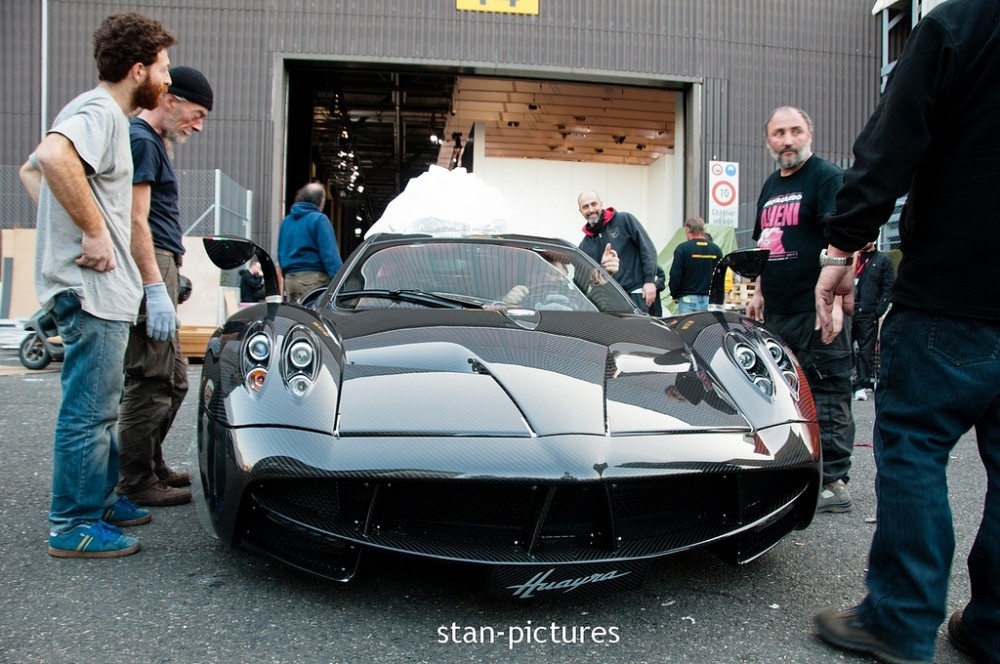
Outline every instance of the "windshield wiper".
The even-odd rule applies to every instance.
[[[395,290],[377,289],[361,289],[363,290],[345,291],[337,293],[336,300],[345,299],[369,297],[411,302],[430,306],[456,309],[469,308],[483,309],[485,303],[472,298],[466,299],[460,296],[439,294],[418,289],[399,289]]]

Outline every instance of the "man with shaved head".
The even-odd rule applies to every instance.
[[[653,243],[639,221],[631,214],[611,208],[605,208],[597,192],[590,190],[581,193],[578,198],[579,209],[586,222],[583,228],[584,237],[580,244],[580,248],[609,272],[630,295],[640,311],[653,313],[651,309],[657,303],[658,291],[655,283],[657,272],[656,252]]]

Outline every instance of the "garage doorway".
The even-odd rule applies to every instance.
[[[687,84],[631,85],[510,76],[485,76],[456,69],[411,66],[375,67],[361,64],[286,60],[287,95],[282,196],[286,212],[296,190],[308,180],[328,184],[329,210],[345,257],[410,179],[423,174],[432,163],[447,168],[463,166],[502,191],[519,208],[557,218],[539,228],[540,234],[553,235],[553,228],[578,234],[579,218],[574,215],[576,193],[585,188],[598,188],[608,205],[636,213],[655,239],[665,238],[682,222],[684,211],[684,107]]]

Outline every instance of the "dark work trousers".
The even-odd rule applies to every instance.
[[[845,315],[843,332],[829,345],[822,343],[820,330],[815,329],[816,315],[814,311],[791,314],[770,313],[765,310],[767,328],[779,335],[793,351],[804,371],[815,402],[821,437],[823,458],[823,483],[828,484],[840,479],[848,482],[855,435],[855,425],[851,408],[851,378],[853,358],[850,337],[851,319]]]
[[[299,302],[304,297],[316,289],[324,286],[330,283],[330,278],[325,272],[313,271],[304,271],[284,274],[284,291],[289,302]]]
[[[851,333],[853,340],[857,347],[855,368],[856,374],[853,386],[853,390],[872,387],[875,378],[873,370],[876,343],[878,335],[878,319],[868,316],[857,316],[853,317]]]
[[[655,317],[663,317],[662,304],[660,298],[660,291],[657,291],[657,293],[653,303],[650,307],[646,305],[644,295],[641,293],[631,293],[630,296],[636,306],[641,312],[650,314]]]
[[[124,390],[119,414],[118,437],[121,463],[118,493],[133,493],[146,488],[157,481],[157,472],[165,470],[167,466],[163,458],[162,444],[188,390],[186,358],[181,351],[178,336],[169,341],[161,342],[150,339],[146,332],[145,299],[143,299],[137,324],[131,327],[125,358]],[[180,274],[172,257],[156,254],[156,260],[169,294],[176,308]]]

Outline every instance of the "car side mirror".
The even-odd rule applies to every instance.
[[[265,302],[281,302],[282,298],[278,284],[277,270],[272,259],[266,251],[249,239],[235,236],[208,236],[203,238],[204,247],[208,256],[212,263],[221,269],[228,270],[235,269],[243,265],[252,258],[256,256],[260,263],[265,289]]]
[[[770,253],[769,249],[749,248],[732,252],[723,257],[716,265],[713,273],[709,296],[709,310],[722,310],[725,299],[725,277],[727,269],[731,269],[740,276],[751,280],[756,279],[763,271],[767,264]]]

